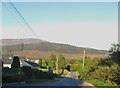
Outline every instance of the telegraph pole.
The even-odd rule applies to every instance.
[[[22,44],[22,46],[21,50],[23,51],[23,48],[24,44]]]
[[[84,69],[85,59],[85,51],[84,49],[83,61],[83,71],[84,73]]]
[[[56,74],[58,74],[58,56],[56,56]]]

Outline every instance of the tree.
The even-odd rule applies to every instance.
[[[70,64],[69,66],[68,64],[66,68],[69,72],[71,67]]]
[[[14,56],[13,59],[13,61],[11,65],[12,68],[19,68],[20,67],[20,63],[19,58],[18,56]]]
[[[111,56],[112,60],[119,64],[120,64],[120,58],[119,60],[120,56],[120,44],[112,44],[112,46],[110,50],[109,51],[109,55]]]
[[[53,68],[54,70],[56,66],[56,55],[55,54],[51,54],[49,58],[49,66]]]
[[[59,55],[58,56],[58,68],[60,69],[65,68],[65,59],[63,55],[61,54]]]
[[[39,65],[42,66],[42,59],[40,58],[38,62]]]
[[[43,58],[42,61],[42,65],[43,67],[47,67],[47,64],[45,60]]]

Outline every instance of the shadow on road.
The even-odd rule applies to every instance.
[[[64,78],[62,78],[58,81],[54,82],[50,82],[38,83],[31,83],[17,84],[9,84],[3,85],[3,88],[9,88],[7,87],[11,88],[9,87],[13,88],[16,87],[14,88],[19,87],[40,87],[38,86],[46,87],[44,86],[51,87],[56,87],[54,86],[58,87],[56,86],[60,87],[59,86],[65,87],[63,86],[68,86],[73,88],[74,87],[78,87],[79,85],[79,88],[87,88],[85,87],[89,88],[93,88],[95,87],[90,84],[77,79],[72,78],[68,77]]]

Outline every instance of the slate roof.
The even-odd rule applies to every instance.
[[[12,64],[13,60],[11,59],[4,58],[1,60],[5,63],[3,64]]]
[[[33,62],[28,61],[24,61],[26,62],[34,67],[42,67],[38,64]]]

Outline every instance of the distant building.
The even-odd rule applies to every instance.
[[[40,61],[38,60],[33,61],[36,63],[37,63]]]
[[[12,57],[9,57],[9,59],[12,59]]]
[[[22,67],[25,66],[27,66],[33,68],[38,68],[42,67],[38,64],[33,62],[27,61],[23,61],[22,63]]]
[[[35,60],[29,61],[29,59],[25,60],[20,60],[20,67],[27,66],[33,68],[37,68],[41,67],[38,63],[37,65],[38,61],[39,60]],[[11,68],[11,65],[13,61],[14,60],[10,57],[11,58],[4,58],[2,59],[3,65],[3,67],[7,67]]]
[[[7,67],[11,68],[11,65],[13,61],[12,57],[8,58],[4,58],[2,59],[3,65],[3,67]],[[20,67],[22,63],[20,59]]]
[[[2,59],[3,63],[3,67],[7,67],[11,68],[11,65],[13,61],[13,59],[4,58]]]

